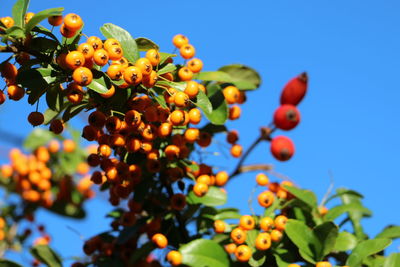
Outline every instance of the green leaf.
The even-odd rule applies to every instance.
[[[222,82],[233,83],[233,80],[229,74],[225,72],[221,71],[202,71],[204,72],[200,72],[194,75],[193,79],[201,80],[206,81],[215,81]]]
[[[217,187],[211,186],[206,194],[202,197],[198,197],[191,191],[188,195],[187,200],[188,204],[202,204],[208,206],[216,206],[223,205],[225,204],[227,200],[227,196],[225,192],[221,191],[221,189]]]
[[[119,41],[123,50],[124,54],[124,57],[129,61],[133,63],[135,63],[137,59],[139,59],[140,56],[138,48],[136,42],[132,37],[129,32],[118,26],[111,23],[105,23],[100,29],[101,33],[107,38],[113,38]]]
[[[347,204],[336,206],[329,210],[327,214],[324,216],[324,220],[328,221],[332,221],[334,220],[341,215],[345,213],[350,213],[359,212],[365,215],[371,216],[370,215],[372,214],[371,211],[358,203],[349,203],[351,204]]]
[[[197,95],[196,97],[196,101],[193,103],[198,107],[206,114],[211,114],[213,110],[212,107],[210,100],[204,92],[200,90]]]
[[[352,210],[347,213],[349,213],[349,217],[352,223],[356,237],[361,240],[361,239],[365,239],[366,235],[361,224],[361,220],[364,214],[362,211],[356,210]],[[360,200],[361,198],[358,196],[350,194],[342,194],[348,190],[344,188],[339,188],[336,190],[338,194],[341,194],[341,199],[343,204],[354,204],[352,205],[358,204],[359,206],[363,206]]]
[[[332,252],[333,249],[338,235],[338,227],[332,222],[326,222],[317,226],[313,229],[313,232],[319,241],[321,245],[316,249],[319,249],[319,254],[317,259],[318,261],[322,260],[325,256]]]
[[[61,8],[53,8],[44,10],[37,13],[32,17],[26,25],[25,28],[25,33],[27,34],[38,24],[43,20],[49,17],[54,16],[61,16],[64,9],[65,8],[59,7]]]
[[[87,87],[92,90],[100,94],[102,94],[106,93],[111,86],[112,86],[111,81],[103,72],[99,71],[92,70],[93,74],[93,79],[92,81]]]
[[[160,63],[158,64],[162,64],[169,58],[175,57],[177,56],[176,54],[172,54],[163,52],[160,52]]]
[[[259,231],[255,229],[247,231],[246,232],[246,242],[248,245],[248,246],[252,248],[255,247],[255,242],[257,237],[259,233]]]
[[[182,255],[182,263],[191,266],[195,266],[224,267],[229,266],[229,261],[228,256],[222,247],[217,243],[215,241],[203,239],[197,239],[180,247],[179,251]]]
[[[82,219],[86,217],[86,213],[85,212],[81,206],[70,203],[67,203],[63,201],[57,201],[53,203],[53,204],[48,210],[59,215],[60,215],[71,218],[78,219]]]
[[[67,46],[70,50],[75,50],[77,44],[78,44],[81,37],[82,30],[84,26],[83,24],[81,28],[81,29],[76,31],[75,35],[69,38],[63,37],[61,42],[62,44]]]
[[[338,197],[340,197],[346,195],[354,196],[360,198],[364,198],[362,197],[364,196],[359,193],[353,190],[348,190],[346,189],[344,190],[339,193],[337,193],[329,197],[326,201],[326,203]]]
[[[51,31],[46,28],[39,26],[35,26],[31,31],[36,33],[40,33],[45,35],[51,38],[57,42],[58,44],[59,42],[58,38],[51,32]]]
[[[384,263],[383,267],[396,267],[400,266],[400,253],[391,253],[386,259]]]
[[[256,251],[252,253],[252,257],[250,258],[249,262],[248,262],[250,266],[255,267],[263,266],[263,265],[265,262],[266,258],[265,251],[260,251],[256,250]]]
[[[318,247],[319,243],[313,233],[311,229],[302,222],[297,220],[289,219],[285,227],[285,231],[291,241],[298,247],[300,252],[307,256],[307,260],[312,263],[316,263],[315,258],[317,257],[315,249]]]
[[[346,262],[346,265],[348,265],[352,267],[356,267],[361,266],[362,263],[364,259],[371,255],[375,254],[383,250],[393,242],[389,239],[381,238],[375,238],[377,239],[373,239],[362,241],[356,246],[348,258]]]
[[[62,263],[61,259],[49,246],[45,245],[38,245],[31,248],[30,253],[37,259],[41,262],[45,263],[48,267],[62,267]]]
[[[25,16],[27,9],[29,5],[29,0],[17,0],[14,5],[12,9],[12,16],[14,21],[14,25],[16,26],[23,27],[25,23]]]
[[[346,251],[354,249],[358,242],[357,243],[357,238],[352,234],[348,232],[344,231],[339,233],[334,247],[334,251]]]
[[[400,238],[400,226],[387,226],[386,228],[382,230],[382,232],[377,235],[376,238],[386,238],[395,239]]]
[[[152,49],[154,49],[159,50],[159,46],[152,41],[152,40],[142,37],[139,37],[135,39],[136,43],[138,47],[139,51],[146,51]]]
[[[12,26],[6,30],[6,33],[9,37],[17,39],[21,39],[25,38],[25,34],[23,29],[21,27],[17,26]]]
[[[48,106],[48,107],[54,111],[60,112],[63,108],[63,97],[64,99],[62,88],[61,90],[60,84],[54,84],[48,88],[46,95],[46,102]]]
[[[223,125],[226,121],[228,117],[228,106],[223,95],[221,87],[217,84],[212,84],[209,86],[207,86],[207,94],[212,106],[212,112],[204,112],[204,113],[206,117],[212,124],[219,125]]]
[[[17,263],[14,262],[9,260],[4,259],[0,259],[0,267],[23,267]]]
[[[23,145],[24,149],[32,151],[33,150],[40,146],[44,146],[45,145],[56,136],[50,132],[39,128],[35,128],[28,136],[25,140]]]
[[[167,64],[156,73],[159,75],[161,75],[166,73],[171,72],[176,70],[176,65],[172,64],[173,63],[169,63]]]
[[[43,37],[35,37],[37,38],[33,38],[31,42],[30,47],[33,50],[38,51],[42,53],[48,53],[52,52],[56,50],[58,46],[58,42],[57,42],[54,40]]]
[[[261,78],[257,71],[247,66],[239,64],[235,64],[231,65],[227,65],[222,67],[218,70],[224,72],[230,75],[233,84],[237,87],[242,90],[251,90],[256,89],[260,86],[261,82]]]
[[[227,129],[225,125],[215,125],[211,123],[208,123],[208,124],[201,128],[200,131],[203,132],[207,132],[211,134],[213,134],[223,132],[227,132]]]
[[[313,209],[316,209],[318,204],[317,203],[317,198],[313,192],[309,190],[306,190],[295,187],[284,185],[283,187],[290,193]]]
[[[49,108],[50,109],[48,109],[43,113],[44,117],[44,123],[42,124],[46,125],[48,124],[59,115],[61,111],[55,111]]]
[[[49,87],[51,82],[52,84],[56,80],[57,72],[53,70],[50,66],[49,68],[45,68],[29,69],[23,71],[18,74],[17,78],[17,82],[23,87],[28,89],[29,96],[28,101],[30,104],[34,104],[46,91]]]
[[[77,115],[86,108],[88,108],[92,105],[87,102],[82,101],[84,102],[80,102],[82,103],[67,106],[67,107],[64,112],[62,118],[63,121],[66,122],[68,121]]]
[[[241,216],[238,209],[232,208],[227,208],[223,209],[217,210],[217,213],[218,214],[214,215],[214,220],[220,220],[235,219],[239,219]]]

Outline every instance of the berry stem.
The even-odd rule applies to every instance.
[[[241,158],[237,164],[234,170],[229,177],[231,179],[241,173],[241,168],[243,164],[243,163],[248,156],[252,151],[260,142],[264,140],[262,136],[259,136],[251,145],[246,151]]]

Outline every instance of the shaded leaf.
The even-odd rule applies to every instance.
[[[372,214],[371,211],[358,203],[351,203],[349,204],[348,204],[336,206],[329,210],[327,214],[323,218],[327,221],[332,221],[341,215],[345,213],[350,213],[359,212],[366,215],[370,216]]]
[[[400,253],[391,253],[386,259],[384,263],[383,267],[396,267],[400,266]]]
[[[388,226],[380,233],[375,237],[378,238],[386,238],[395,239],[400,238],[400,226]]]
[[[228,117],[228,106],[223,95],[221,87],[217,84],[213,84],[209,86],[207,86],[207,94],[212,106],[212,112],[204,112],[204,114],[209,121],[213,124],[218,125],[223,125],[226,121]]]
[[[61,259],[49,246],[45,245],[39,245],[32,247],[30,251],[33,256],[41,262],[45,264],[50,267],[62,267],[62,263]]]
[[[106,93],[111,86],[112,86],[111,81],[103,72],[99,71],[92,70],[93,74],[93,79],[92,81],[87,87],[92,90],[100,94],[102,94]]]
[[[315,209],[317,208],[317,198],[313,192],[309,190],[306,190],[295,187],[284,185],[283,187],[289,192],[293,195],[298,199],[302,201],[307,204],[310,208]]]
[[[46,145],[47,143],[55,137],[54,134],[48,131],[44,130],[40,128],[35,128],[28,136],[25,140],[23,145],[24,149],[32,151],[37,148],[37,147]]]
[[[138,47],[139,51],[146,51],[152,49],[154,49],[159,50],[159,46],[151,40],[143,37],[139,37],[135,39],[136,43]]]
[[[15,262],[8,260],[4,259],[0,259],[0,267],[22,267],[22,266]]]
[[[29,0],[17,0],[14,5],[12,9],[12,16],[14,21],[14,25],[17,26],[22,27],[24,26],[25,16],[27,9],[29,5]]]
[[[352,234],[348,232],[344,231],[338,234],[334,248],[335,251],[346,251],[354,249],[358,242],[357,243],[357,238]]]
[[[235,64],[231,65],[227,65],[222,67],[218,70],[224,72],[230,75],[233,84],[237,87],[242,90],[251,90],[255,89],[259,87],[261,83],[261,78],[257,71],[247,66],[240,64]]]
[[[159,75],[161,75],[166,73],[175,71],[176,69],[176,65],[172,64],[173,63],[169,63],[167,64],[156,73]]]

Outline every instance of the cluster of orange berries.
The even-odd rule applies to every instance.
[[[50,163],[52,156],[60,150],[60,144],[57,140],[52,140],[47,147],[43,146],[38,147],[32,154],[25,154],[20,150],[16,148],[10,150],[9,154],[10,164],[5,164],[1,166],[1,174],[2,178],[1,183],[13,186],[15,191],[21,195],[24,200],[32,203],[36,203],[48,208],[52,206],[54,201],[64,199],[69,197],[73,185],[67,185],[72,182],[71,177],[64,177],[59,181],[54,179]],[[69,139],[63,140],[63,151],[66,153],[71,153],[75,150],[76,146],[75,142]],[[85,185],[85,178],[78,182],[77,188],[80,192],[88,197],[94,193],[89,193],[89,188]],[[83,166],[87,163],[79,164],[77,172],[82,175],[88,172],[90,168]],[[57,182],[59,187],[59,194],[55,196],[51,189]]]
[[[255,229],[257,226],[255,217],[248,215],[243,215],[240,219],[237,227],[230,232],[230,236],[233,243],[225,245],[225,250],[230,254],[234,254],[239,261],[246,262],[252,257],[252,251],[250,247],[244,243],[246,242],[247,236],[246,232]],[[260,232],[255,239],[255,248],[261,251],[268,250],[271,246],[272,242],[278,242],[282,239],[285,226],[287,221],[287,217],[283,215],[278,215],[273,219],[269,217],[259,218],[258,227],[264,232]],[[217,233],[223,233],[227,230],[227,226],[225,222],[221,220],[216,220],[214,223],[214,231]]]

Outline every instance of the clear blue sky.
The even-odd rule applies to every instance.
[[[214,70],[223,65],[234,63],[244,63],[257,69],[264,79],[260,91],[248,93],[248,101],[243,107],[241,120],[229,123],[229,128],[241,130],[240,143],[247,147],[258,134],[258,128],[269,123],[274,110],[278,105],[280,90],[288,80],[304,70],[310,75],[309,93],[300,107],[302,121],[296,129],[288,133],[296,144],[296,154],[292,160],[283,164],[272,159],[267,144],[262,144],[247,161],[255,163],[274,163],[276,171],[291,177],[299,186],[315,190],[321,199],[329,185],[329,172],[333,173],[335,187],[343,186],[358,190],[366,197],[365,204],[375,212],[373,218],[365,220],[367,232],[374,235],[387,224],[400,223],[400,214],[397,210],[400,176],[398,169],[400,158],[398,151],[400,147],[400,110],[397,105],[400,98],[400,88],[398,80],[400,69],[400,2],[395,0],[316,1],[209,1],[115,1],[107,2],[90,0],[82,1],[63,1],[37,0],[32,2],[29,11],[36,12],[50,7],[65,6],[65,13],[76,12],[84,19],[86,35],[100,35],[98,29],[104,22],[111,22],[129,30],[134,37],[147,37],[158,43],[163,51],[172,51],[171,38],[178,33],[186,34],[197,49],[197,56],[204,61],[206,70]],[[66,225],[76,228],[87,237],[107,228],[107,222],[101,217],[109,209],[103,200],[94,200],[88,206],[88,210],[97,210],[82,223],[53,219],[43,212],[39,220],[48,220],[48,228],[54,235],[54,246],[64,256],[79,255],[81,247],[78,243],[79,237],[66,228],[60,231]],[[0,107],[0,129],[6,129],[19,135],[25,135],[31,130],[25,118],[30,111],[25,104],[9,102]],[[249,174],[234,180],[227,188],[230,195],[229,204],[240,207],[244,213],[248,212],[247,203],[248,194],[253,186],[254,176]],[[13,1],[7,0],[1,3],[0,17],[9,15]],[[232,168],[235,161],[226,162],[222,156],[216,164]],[[1,142],[1,150],[9,144]]]

